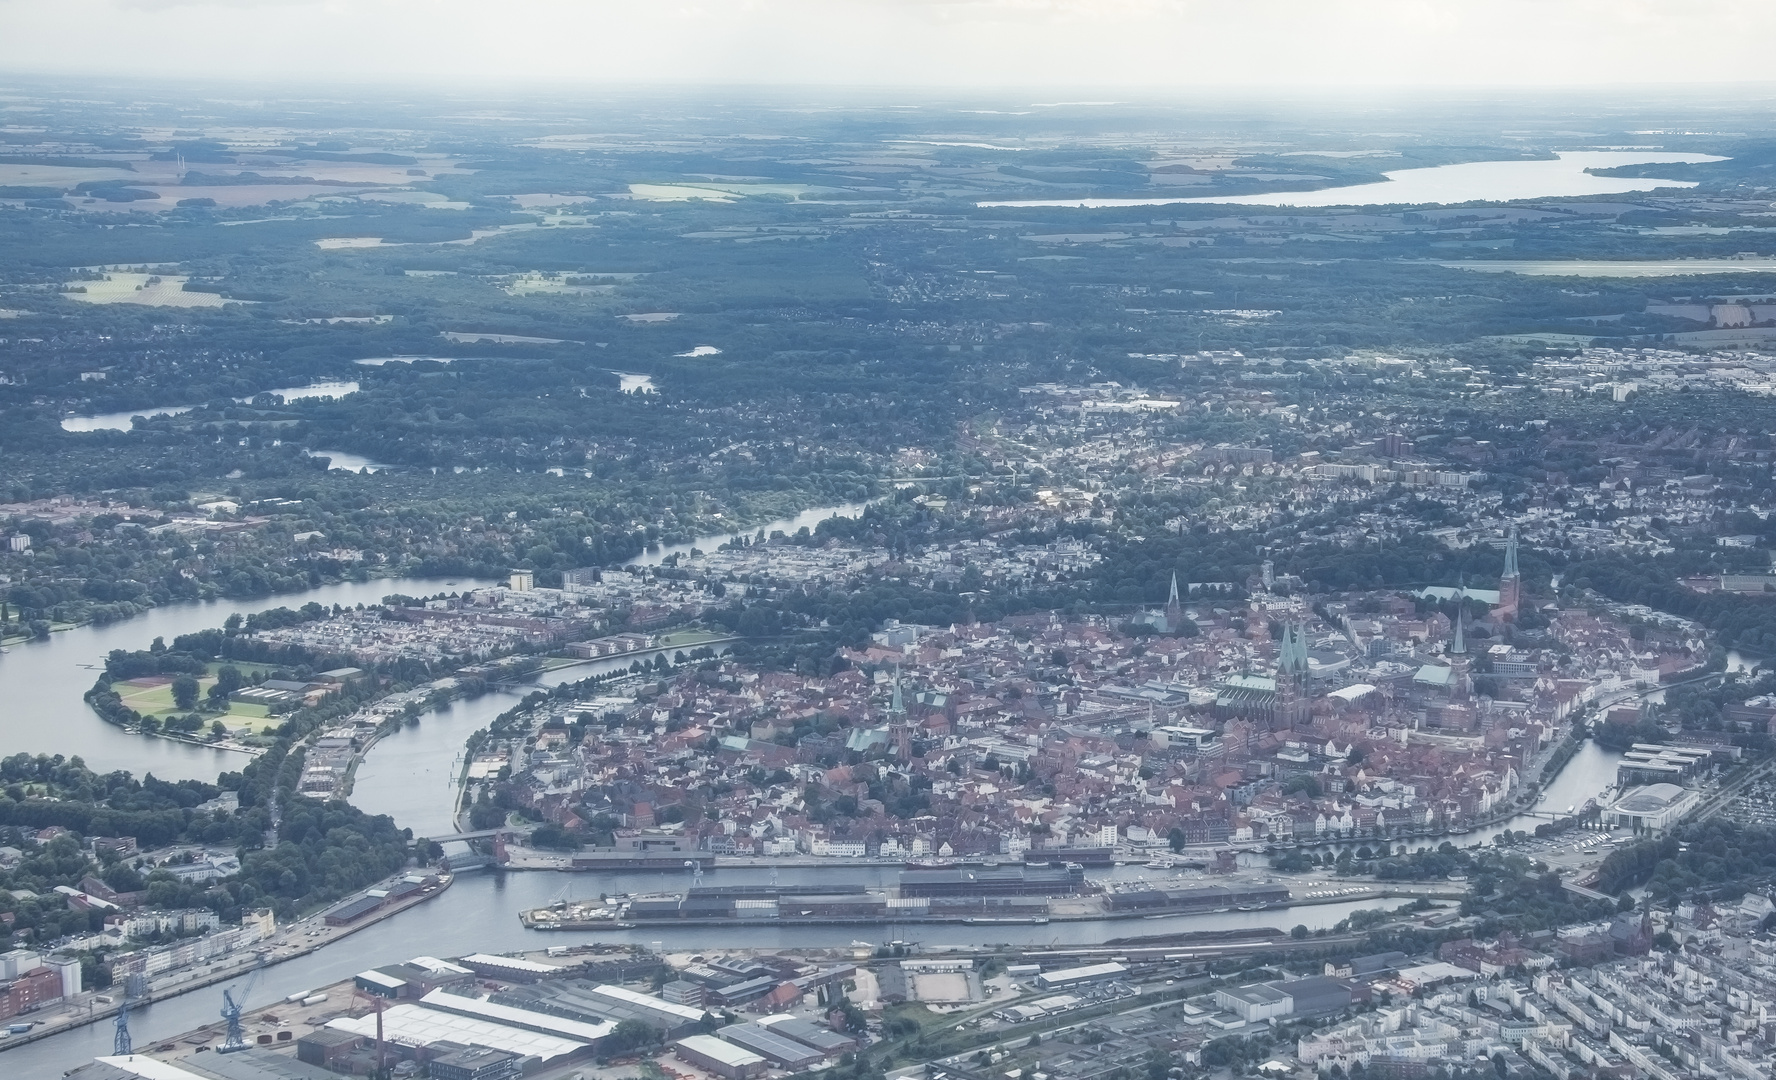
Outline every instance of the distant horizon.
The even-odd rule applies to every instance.
[[[868,87],[898,89],[1039,87],[1129,93],[1363,90],[1628,89],[1773,85],[1761,36],[1710,31],[1756,23],[1763,9],[1743,0],[1696,0],[1680,7],[1651,0],[1324,0],[1211,0],[765,0],[711,7],[621,4],[605,0],[516,0],[498,6],[459,0],[112,0],[0,0],[0,76],[155,77],[243,80],[256,85],[351,84]]]
[[[344,86],[467,96],[506,91],[519,92],[558,89],[595,89],[602,92],[646,94],[661,91],[696,93],[740,91],[766,96],[775,94],[902,95],[914,98],[1031,99],[1020,104],[1031,109],[1105,108],[1123,105],[1259,102],[1337,101],[1430,96],[1434,100],[1463,100],[1486,97],[1522,100],[1525,105],[1545,103],[1551,94],[1559,98],[1606,98],[1618,102],[1651,102],[1676,97],[1723,99],[1758,92],[1776,100],[1776,77],[1735,81],[1643,82],[1573,84],[1471,83],[1408,84],[1383,82],[1324,84],[1164,84],[976,83],[808,82],[754,80],[602,79],[595,76],[537,75],[533,77],[420,74],[351,78],[337,76],[247,75],[216,72],[93,72],[23,67],[0,62],[0,95],[9,82],[68,85],[80,82],[90,88],[138,85],[195,85],[311,93]]]

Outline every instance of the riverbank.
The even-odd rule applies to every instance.
[[[456,875],[441,874],[437,884],[404,899],[387,904],[355,921],[339,927],[326,924],[326,910],[307,917],[278,930],[269,941],[272,945],[237,954],[198,973],[190,969],[172,972],[155,981],[144,996],[128,1002],[132,1011],[245,976],[262,963],[268,967],[296,960],[429,901],[444,893],[456,881]],[[102,995],[95,991],[84,993],[64,1006],[65,1019],[42,1022],[31,1031],[0,1040],[0,1053],[114,1017],[124,1005],[122,991]],[[327,907],[331,910],[402,880],[399,874]],[[109,1004],[96,1000],[102,996],[111,998]]]

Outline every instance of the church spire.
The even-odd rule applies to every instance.
[[[1183,615],[1177,573],[1174,569],[1172,574],[1169,594],[1165,609],[1165,632],[1171,634],[1177,634],[1183,626]]]
[[[1466,596],[1465,581],[1457,591],[1458,610],[1455,624],[1453,641],[1449,650],[1452,655],[1462,655],[1466,652],[1464,632],[1465,620],[1465,604]]]
[[[1521,582],[1518,559],[1518,528],[1513,524],[1510,529],[1506,541],[1503,572],[1499,584],[1499,601],[1495,616],[1502,622],[1513,622],[1518,611],[1521,595]]]
[[[888,710],[891,717],[899,718],[904,716],[905,711],[901,687],[900,671],[897,663],[894,672],[891,699]]]

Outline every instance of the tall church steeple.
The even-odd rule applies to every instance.
[[[1281,726],[1295,727],[1306,723],[1309,710],[1309,663],[1304,625],[1292,620],[1285,623],[1279,649],[1276,676],[1277,723]]]
[[[1521,584],[1518,563],[1518,530],[1514,524],[1509,531],[1505,548],[1503,573],[1500,580],[1497,613],[1499,620],[1507,622],[1513,621],[1519,609]]]
[[[892,683],[891,699],[887,711],[890,741],[897,759],[904,763],[911,760],[911,734],[902,694],[900,670],[896,663]]]
[[[1170,589],[1165,612],[1168,633],[1176,634],[1182,628],[1183,618],[1177,572],[1174,570],[1171,577]]]

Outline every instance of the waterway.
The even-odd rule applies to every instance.
[[[792,535],[804,527],[812,530],[821,522],[834,517],[857,518],[869,504],[864,502],[812,509],[791,517],[748,528],[701,537],[685,543],[652,548],[630,561],[629,565],[651,566],[660,564],[672,555],[689,556],[694,548],[708,552],[731,540],[755,536],[761,528],[767,537],[777,530]]]
[[[105,430],[130,431],[136,416],[151,417],[179,415],[191,411],[193,406],[179,406],[126,411],[91,416],[63,418],[60,425],[64,431],[78,433]],[[278,388],[263,392],[283,397],[286,402],[308,399],[341,397],[358,391],[360,387],[356,381],[329,381],[298,387]],[[235,398],[236,402],[251,403],[253,396]]]
[[[418,836],[448,835],[457,831],[454,813],[463,750],[468,737],[520,702],[528,690],[497,689],[472,699],[456,699],[437,711],[422,714],[418,724],[407,726],[377,741],[356,769],[350,801],[368,814],[386,814]],[[559,668],[540,674],[534,681],[536,687],[546,688],[628,668],[636,657],[625,655]],[[727,645],[716,645],[717,652],[726,651]]]
[[[1584,170],[1653,163],[1698,163],[1725,160],[1719,157],[1700,154],[1623,151],[1574,151],[1559,153],[1556,159],[1472,162],[1384,173],[1386,181],[1309,191],[1214,197],[1142,197],[991,201],[976,204],[983,207],[1064,207],[1097,208],[1203,203],[1285,207],[1450,204],[1478,201],[1498,202],[1555,197],[1607,196],[1663,188],[1689,188],[1695,182],[1593,175]]]
[[[177,636],[219,626],[230,616],[314,602],[329,606],[376,603],[392,592],[422,595],[479,584],[466,579],[382,578],[360,583],[347,582],[269,598],[166,605],[116,623],[84,626],[53,634],[46,640],[17,644],[0,653],[0,749],[5,752],[77,755],[98,772],[125,769],[169,779],[213,780],[220,771],[239,769],[245,759],[237,753],[129,733],[101,720],[82,700],[112,649],[145,649],[156,636],[170,642]],[[445,715],[430,714],[422,724],[425,745],[442,759],[429,767],[445,770],[468,734],[517,701],[517,696],[498,692],[473,702],[457,702]],[[810,510],[763,526],[765,530],[793,532],[833,516],[856,516],[865,503]],[[660,547],[633,560],[638,565],[656,565],[676,551],[687,555],[692,547],[712,550],[738,533],[706,536],[686,544]],[[578,679],[601,670],[597,664],[569,668],[549,678]],[[388,743],[407,747],[406,739]]]
[[[373,604],[389,593],[428,594],[473,583],[466,580],[387,578],[330,585],[277,597],[168,605],[150,610],[134,618],[105,625],[90,625],[52,634],[48,639],[9,646],[0,659],[0,745],[8,753],[79,755],[96,772],[124,769],[139,774],[152,771],[159,778],[213,780],[220,771],[239,769],[248,759],[237,753],[130,733],[104,721],[82,699],[100,672],[106,655],[113,649],[145,649],[156,636],[170,643],[176,636],[219,626],[231,615],[314,602],[329,605]]]
[[[1256,927],[1328,927],[1374,901],[1152,919],[1040,925],[924,925],[885,923],[872,927],[714,927],[650,928],[598,934],[525,930],[516,919],[518,910],[545,905],[563,896],[584,897],[607,891],[683,890],[689,883],[688,872],[623,876],[543,873],[468,874],[441,895],[347,939],[348,947],[333,947],[266,969],[247,1003],[248,1009],[277,1001],[290,994],[335,983],[369,967],[424,955],[449,957],[478,951],[505,952],[597,941],[632,942],[669,949],[750,949],[844,947],[856,939],[878,944],[900,939],[932,945],[977,945],[988,942],[1037,946],[1094,944],[1121,937]],[[112,1024],[100,1022],[0,1054],[0,1066],[8,1076],[53,1077],[111,1051]],[[223,987],[215,986],[158,1003],[131,1013],[131,1030],[138,1047],[217,1021]],[[893,881],[895,868],[783,869],[778,878],[783,885],[849,881],[877,885]],[[722,884],[766,884],[769,871],[722,871]]]

